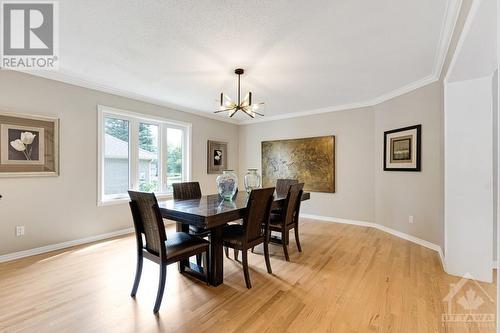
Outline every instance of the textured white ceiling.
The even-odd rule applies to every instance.
[[[129,1],[119,0],[60,0],[60,73],[54,74],[53,78],[65,76],[152,99],[182,109],[211,113],[216,107],[216,99],[221,90],[235,98],[235,83],[234,68],[241,67],[247,71],[242,78],[242,92],[253,91],[255,101],[265,101],[265,112],[268,117],[367,101],[434,74],[448,0],[316,0],[190,1],[156,0]]]

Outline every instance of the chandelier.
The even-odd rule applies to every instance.
[[[261,108],[260,107],[265,103],[258,103],[252,104],[252,92],[248,92],[244,99],[241,100],[240,82],[240,78],[243,73],[244,75],[244,69],[239,68],[234,71],[238,76],[237,95],[237,102],[233,102],[228,96],[221,92],[220,97],[220,105],[219,110],[215,111],[214,113],[228,112],[229,117],[233,117],[239,110],[243,112],[252,118],[255,118],[256,115],[265,116],[257,111]]]

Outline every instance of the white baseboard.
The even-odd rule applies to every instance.
[[[301,213],[300,216],[306,218],[308,218],[321,221],[339,223],[354,225],[374,228],[406,240],[433,250],[437,252],[439,256],[444,270],[445,270],[445,262],[443,253],[441,247],[438,245],[405,233],[399,231],[376,223],[364,221],[346,219],[308,214]]]
[[[0,256],[0,262],[4,262],[44,253],[62,249],[74,246],[93,242],[110,238],[127,234],[134,232],[134,228],[129,228],[112,232],[84,238],[69,241],[36,248],[17,252],[12,253]]]
[[[355,220],[347,219],[330,217],[317,215],[300,213],[300,217],[308,218],[321,221],[329,222],[333,222],[337,223],[354,225],[368,227],[375,227],[376,225],[375,223],[358,220]]]

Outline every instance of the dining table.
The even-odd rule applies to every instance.
[[[158,205],[163,218],[177,222],[177,231],[189,232],[189,226],[191,225],[205,229],[210,230],[209,242],[210,240],[209,263],[207,267],[203,268],[188,260],[181,261],[179,264],[179,271],[193,276],[200,279],[205,280],[208,276],[208,283],[213,286],[217,286],[223,283],[223,245],[222,238],[224,226],[230,222],[238,221],[245,216],[249,194],[244,191],[238,191],[231,200],[224,200],[219,194],[205,195],[198,199],[181,200],[173,199],[158,200]],[[285,203],[286,199],[286,195],[279,195],[275,191],[272,209],[280,209]],[[302,195],[301,201],[310,200],[310,193],[305,191]],[[208,275],[205,273],[208,267]]]

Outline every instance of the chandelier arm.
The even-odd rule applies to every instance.
[[[252,118],[255,118],[253,114],[248,111],[247,108],[243,108],[243,110],[242,108],[243,112]]]
[[[244,108],[243,109],[247,115],[252,116],[250,117],[254,118],[253,114],[260,115],[258,116],[263,116],[265,115],[256,111],[250,110],[249,112],[249,107],[246,107]],[[258,103],[261,104],[263,103]]]
[[[228,116],[231,118],[236,114],[239,109],[237,108],[232,109],[235,111],[233,112]]]
[[[229,108],[227,109],[214,111],[214,113],[218,113],[223,112],[230,111],[236,108]]]

